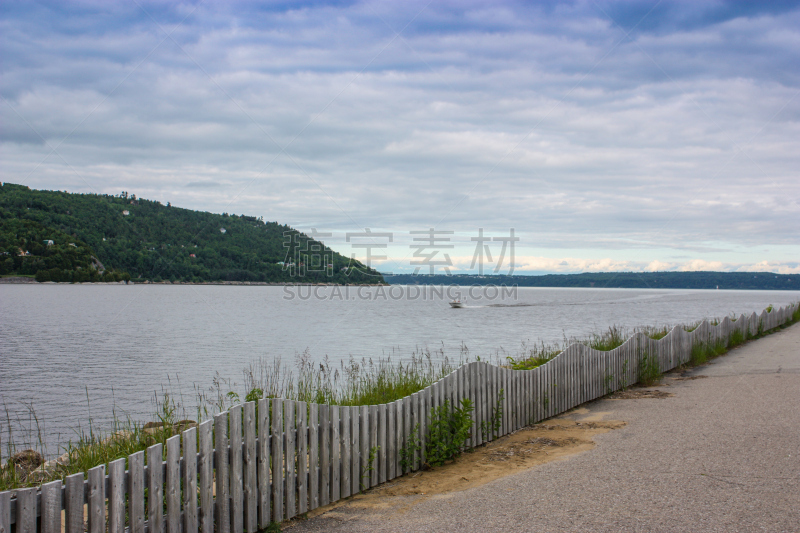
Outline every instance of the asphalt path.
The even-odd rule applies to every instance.
[[[626,427],[593,437],[598,446],[591,450],[523,471],[469,490],[441,495],[387,497],[385,505],[364,508],[352,501],[313,518],[295,523],[290,532],[407,532],[450,531],[457,532],[640,531],[645,532],[674,531],[701,532],[800,531],[800,324],[739,347],[710,363],[685,373],[681,377],[707,376],[692,380],[665,379],[667,386],[655,387],[675,395],[665,399],[597,400],[564,417],[626,421]]]

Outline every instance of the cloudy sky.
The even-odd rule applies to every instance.
[[[388,246],[372,252],[389,258],[373,264],[386,271],[410,271],[415,257],[434,250],[414,248],[416,232],[434,228],[454,248],[438,250],[437,260],[447,253],[455,271],[470,270],[480,227],[486,237],[506,238],[515,230],[515,273],[615,270],[761,270],[800,273],[800,6],[793,2],[579,2],[549,3],[408,1],[320,2],[103,2],[5,2],[1,3],[0,162],[2,180],[41,189],[110,193],[128,192],[186,208],[260,216],[302,229],[331,233],[325,240],[341,253],[365,255],[346,234],[369,230],[392,235],[370,239]],[[485,271],[497,269],[503,240],[483,243]],[[499,272],[508,273],[510,248]]]

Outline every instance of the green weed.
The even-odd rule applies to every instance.
[[[495,407],[493,408],[491,418],[487,421],[483,421],[481,424],[481,430],[484,440],[487,441],[498,435],[502,422],[503,411],[504,389],[501,388],[499,392]]]
[[[645,386],[651,386],[660,382],[662,376],[658,359],[656,355],[651,355],[646,351],[644,351],[639,361],[638,376],[638,383],[639,383]]]
[[[374,470],[374,464],[381,446],[375,446],[370,448],[367,461],[365,465],[361,470],[360,480],[359,482],[362,493],[367,488],[364,482],[364,478],[369,478]]]
[[[428,466],[442,466],[446,461],[454,459],[460,455],[465,447],[465,442],[469,438],[472,425],[472,418],[473,404],[469,398],[463,398],[459,407],[453,407],[448,399],[442,405],[431,410],[431,420],[426,445],[426,458]]]

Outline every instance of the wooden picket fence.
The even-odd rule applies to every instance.
[[[704,321],[691,333],[678,326],[658,341],[637,332],[621,346],[606,353],[575,343],[547,363],[530,371],[516,371],[480,362],[467,363],[428,388],[389,404],[349,407],[266,398],[236,406],[166,441],[166,461],[160,444],[89,470],[86,478],[82,472],[38,487],[0,492],[0,533],[106,533],[212,533],[253,533],[270,525],[302,514],[421,468],[425,461],[424,447],[402,464],[400,453],[417,427],[419,436],[426,435],[432,409],[467,398],[473,401],[473,427],[467,445],[473,447],[635,383],[643,357],[656,358],[662,373],[689,361],[694,344],[728,342],[734,332],[753,335],[788,322],[797,308],[797,304],[732,321],[727,316],[716,326]],[[498,433],[481,431],[484,424],[490,425],[498,400],[502,397],[502,416]]]

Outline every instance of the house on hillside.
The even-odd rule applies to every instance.
[[[52,240],[44,240],[43,242],[47,245],[45,246],[50,246],[54,245],[54,241]]]
[[[122,213],[123,216],[127,216],[131,213],[127,210],[123,210]]]

